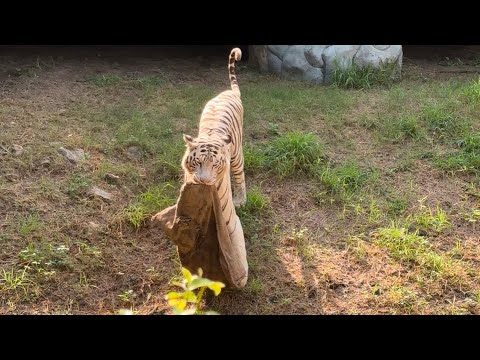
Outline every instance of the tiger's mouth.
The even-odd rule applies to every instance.
[[[208,176],[210,177],[197,176],[199,175],[195,174],[193,176],[194,183],[198,184],[209,185],[214,185],[216,180],[216,178],[214,177]]]

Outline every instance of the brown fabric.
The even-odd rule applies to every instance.
[[[235,231],[230,235],[222,215],[218,193],[214,185],[183,184],[182,188],[176,205],[167,208],[152,217],[152,223],[159,224],[165,233],[177,246],[182,266],[197,274],[198,268],[202,268],[203,276],[211,280],[220,281],[231,287],[239,288],[245,286],[248,276],[248,269],[243,230],[238,216],[234,213],[234,219],[237,223]]]

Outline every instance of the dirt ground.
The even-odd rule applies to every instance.
[[[60,264],[50,275],[48,265],[41,268],[43,272],[18,292],[0,301],[0,314],[114,314],[121,308],[133,307],[138,314],[165,314],[169,311],[163,296],[173,288],[169,282],[180,274],[176,250],[159,230],[143,227],[137,230],[118,220],[121,212],[144,188],[141,181],[156,182],[156,175],[139,159],[124,151],[110,152],[95,143],[90,146],[88,161],[79,168],[84,172],[97,173],[106,159],[116,164],[130,164],[138,169],[138,177],[128,183],[112,186],[102,178],[96,184],[109,190],[116,200],[112,203],[89,198],[72,199],[61,190],[78,168],[58,157],[53,149],[61,144],[84,148],[90,131],[104,132],[105,128],[91,126],[82,130],[82,119],[70,110],[85,103],[100,107],[104,103],[115,102],[119,94],[112,90],[100,97],[88,79],[105,73],[150,75],[165,74],[179,83],[201,84],[206,79],[220,89],[225,85],[225,53],[231,46],[220,47],[78,47],[0,47],[0,269],[5,270],[20,266],[19,253],[35,256],[25,251],[30,243],[57,244],[45,252]],[[453,287],[447,295],[436,288],[429,298],[429,306],[399,307],[362,295],[365,287],[382,286],[383,280],[403,271],[381,252],[368,244],[361,250],[371,255],[366,263],[352,261],[352,255],[335,241],[344,232],[338,228],[338,208],[318,207],[310,195],[312,184],[300,179],[279,183],[264,176],[250,174],[252,183],[259,182],[277,211],[275,219],[268,218],[256,240],[248,239],[249,253],[256,253],[254,272],[260,273],[246,291],[226,290],[219,299],[209,300],[208,305],[223,314],[250,314],[441,313],[448,312],[446,302],[464,301],[468,296]],[[480,46],[424,47],[407,45],[404,49],[404,73],[407,78],[441,79],[479,76],[480,68],[476,66],[480,55]],[[464,196],[467,180],[446,179],[431,170],[430,165],[416,161],[415,183],[419,194],[432,193],[430,199],[449,207]],[[301,254],[287,238],[276,243],[282,250],[259,241],[279,222],[281,229],[303,226],[316,229],[315,236],[322,237],[322,247],[311,247],[316,259],[315,267],[309,265],[309,255]],[[455,239],[462,238],[472,262],[479,265],[478,236],[468,225],[461,225],[453,237],[448,235],[432,240],[447,248],[455,245]],[[366,154],[376,154],[377,166],[392,166],[388,145],[380,156],[368,144],[368,135],[362,127],[351,127],[344,131],[352,139],[362,137],[367,145],[357,147]],[[391,181],[402,185],[410,182],[409,172],[393,173]],[[27,151],[20,158],[8,157],[12,144],[19,144]],[[26,216],[33,210],[41,218],[32,231],[24,230],[32,223]],[[478,305],[467,305],[451,311],[478,313]],[[66,255],[54,255],[59,244],[66,244]],[[135,93],[131,91],[131,103],[142,104]],[[375,284],[370,284],[372,273],[376,275]],[[399,287],[404,282],[398,274]],[[467,199],[469,206],[477,200]],[[440,186],[442,194],[435,193]]]

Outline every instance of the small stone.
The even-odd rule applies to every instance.
[[[46,158],[47,159],[42,160],[39,165],[42,166],[47,167],[51,165],[51,163],[50,159]]]
[[[24,152],[25,151],[23,147],[19,145],[13,144],[12,147],[12,151],[13,155],[17,157],[21,156]]]
[[[112,194],[109,193],[95,186],[94,186],[89,190],[89,194],[92,196],[96,196],[101,198],[108,203],[110,203],[112,200]]]
[[[128,157],[138,160],[142,158],[142,152],[140,147],[136,146],[130,146],[126,151]]]
[[[71,162],[72,163],[76,163],[80,161],[85,159],[85,154],[83,149],[77,148],[79,149],[70,150],[63,147],[60,147],[58,150],[59,153],[64,156],[64,158]]]
[[[120,178],[120,177],[114,174],[108,173],[105,176],[105,180],[109,183],[113,184],[117,184]]]

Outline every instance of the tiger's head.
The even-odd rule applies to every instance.
[[[215,184],[216,180],[222,178],[230,161],[230,153],[229,146],[232,138],[228,135],[208,140],[200,139],[187,135],[182,135],[186,145],[187,149],[182,160],[182,167],[190,176],[194,183],[200,184],[211,185]]]

